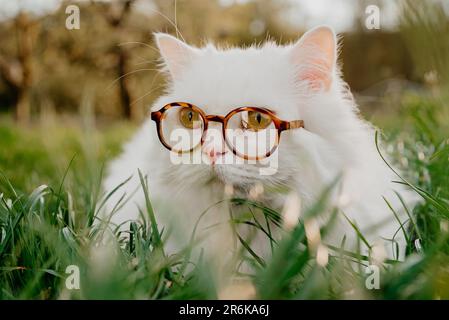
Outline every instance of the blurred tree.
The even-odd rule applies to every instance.
[[[131,119],[136,118],[135,112],[132,109],[132,92],[128,75],[130,71],[129,68],[130,53],[127,47],[121,45],[121,43],[125,42],[126,32],[122,30],[125,26],[126,20],[130,14],[133,5],[136,0],[120,0],[107,3],[102,3],[102,6],[108,7],[104,10],[100,10],[103,14],[112,29],[112,32],[118,35],[119,41],[119,45],[115,44],[113,49],[110,50],[116,56],[117,64],[117,74],[120,92],[120,101],[123,114],[126,119]],[[95,1],[92,1],[93,4],[99,4]]]
[[[410,52],[413,59],[415,76],[420,77],[421,79],[434,77],[436,81],[449,85],[449,13],[444,10],[443,1],[422,2],[406,0],[402,4],[401,9],[402,13],[400,23],[401,34]]]
[[[3,79],[14,97],[14,107],[16,120],[21,123],[28,123],[30,116],[30,90],[33,79],[32,54],[33,40],[37,34],[38,22],[32,20],[28,14],[21,12],[15,17],[14,22],[16,34],[16,58],[13,59],[0,56],[0,72]]]
[[[245,46],[271,39],[283,43],[298,39],[304,30],[291,25],[286,18],[291,2],[282,0],[236,1],[212,0],[134,0],[82,1],[64,0],[58,10],[39,16],[25,15],[0,21],[0,110],[13,110],[19,120],[28,118],[30,113],[30,102],[33,113],[45,114],[50,110],[60,113],[79,114],[82,98],[88,92],[96,115],[111,118],[141,119],[148,108],[159,95],[166,82],[158,71],[159,53],[153,42],[152,31],[168,32],[192,44],[201,46],[206,41],[212,41],[220,47]],[[409,35],[404,39],[401,33],[393,29],[386,29],[367,31],[361,24],[364,9],[361,2],[358,15],[354,19],[354,29],[344,35],[341,58],[345,79],[354,90],[362,91],[383,80],[399,77],[421,81],[423,73],[441,68],[448,51],[432,50],[441,62],[430,67],[426,61],[427,46],[421,45],[427,41],[435,47],[447,40],[447,24],[440,24],[439,37],[430,39],[425,28],[404,26],[403,30]],[[65,26],[66,15],[65,6],[73,3],[80,7],[81,17],[81,30],[68,30]],[[421,65],[419,73],[411,74],[412,64]],[[372,0],[382,4],[386,0]]]

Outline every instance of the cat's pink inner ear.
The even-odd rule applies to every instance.
[[[293,46],[292,60],[297,69],[297,80],[303,82],[307,82],[309,89],[313,91],[323,90],[327,91],[331,87],[334,70],[336,62],[336,49],[337,43],[334,31],[330,27],[322,26],[311,30],[304,34],[302,38]]]
[[[189,64],[194,55],[194,49],[183,42],[172,36],[168,34],[162,33],[155,33],[155,37],[156,43],[158,47],[162,57],[171,75],[175,78],[179,76],[182,72],[185,67]]]

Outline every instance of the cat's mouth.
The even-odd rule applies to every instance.
[[[232,185],[236,187],[244,187],[249,184],[253,183],[259,179],[257,173],[252,170],[251,166],[236,165],[232,165],[216,163],[214,165],[210,165],[210,179],[223,185]]]
[[[224,166],[223,164],[211,163],[210,166],[210,170],[212,178],[213,179],[220,182],[224,184],[226,184],[226,179],[224,171],[225,171],[225,168],[222,167]]]

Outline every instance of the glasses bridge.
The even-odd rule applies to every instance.
[[[223,123],[225,118],[224,116],[216,115],[207,115],[206,118],[209,121],[219,122]]]

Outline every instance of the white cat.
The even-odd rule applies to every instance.
[[[270,42],[258,47],[220,49],[210,44],[202,48],[194,48],[169,35],[159,33],[154,36],[163,59],[163,68],[170,80],[166,93],[155,102],[152,111],[160,110],[164,105],[174,102],[187,102],[201,108],[205,114],[224,116],[237,107],[250,106],[266,108],[274,112],[279,119],[287,121],[304,120],[304,128],[283,131],[276,151],[277,171],[273,174],[262,174],[259,164],[241,163],[223,140],[220,123],[210,122],[206,135],[207,143],[191,152],[208,159],[209,164],[175,164],[169,151],[159,141],[155,122],[148,119],[132,139],[124,147],[123,153],[109,165],[109,174],[104,183],[105,190],[109,192],[132,175],[132,179],[116,192],[108,202],[106,213],[110,213],[124,193],[131,198],[112,217],[111,222],[127,229],[131,220],[141,219],[138,208],[145,212],[145,199],[140,185],[138,169],[147,177],[150,196],[159,227],[168,239],[168,250],[175,253],[187,245],[197,221],[201,221],[196,231],[204,240],[199,244],[217,256],[227,256],[237,248],[232,229],[227,222],[230,218],[228,204],[220,200],[229,199],[231,190],[235,196],[247,198],[258,196],[258,200],[279,211],[283,208],[285,193],[276,190],[285,189],[298,193],[303,212],[313,204],[326,186],[342,174],[333,202],[340,204],[346,216],[355,224],[372,244],[378,239],[392,239],[400,225],[384,201],[383,196],[388,199],[396,210],[403,211],[393,188],[400,189],[392,180],[397,179],[380,157],[375,146],[373,127],[361,119],[348,87],[341,78],[337,62],[338,48],[336,35],[328,26],[320,26],[306,33],[297,42],[287,46],[280,46]],[[345,235],[347,248],[355,248],[356,231],[340,212],[334,231],[326,240],[337,247]],[[267,236],[258,234],[254,241],[262,252],[269,244],[261,239]],[[394,238],[400,245],[400,257],[404,254],[404,239],[401,231]],[[411,199],[405,190],[401,190],[405,199]],[[209,212],[199,219],[200,215],[210,206]],[[399,219],[403,222],[408,218],[400,213]],[[392,243],[385,241],[385,247],[390,248]]]

